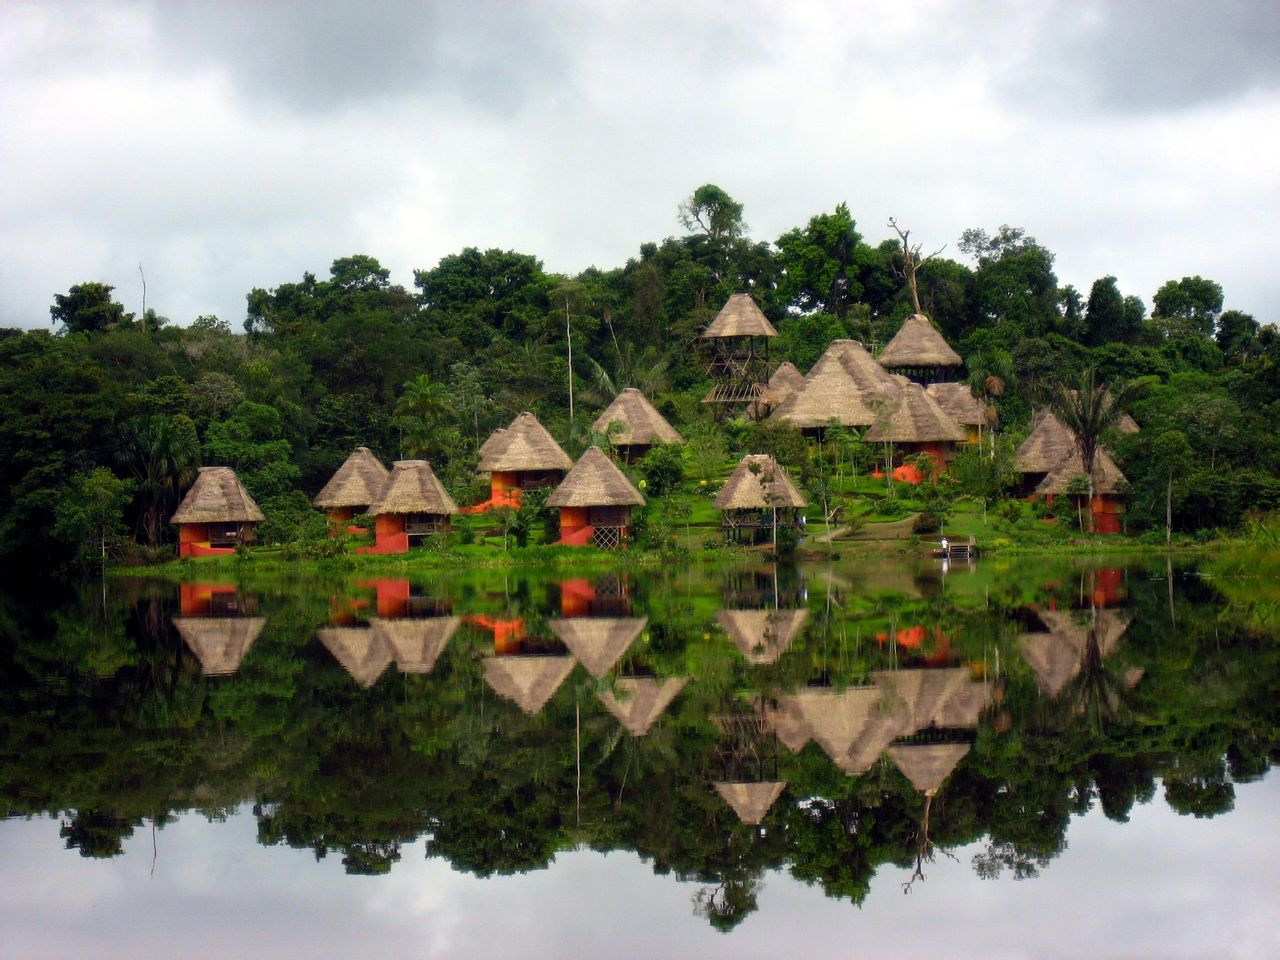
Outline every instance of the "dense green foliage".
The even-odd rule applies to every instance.
[[[139,541],[154,545],[173,537],[165,522],[196,463],[231,464],[259,501],[317,490],[355,445],[367,445],[385,460],[426,455],[452,490],[470,482],[478,442],[521,410],[532,409],[574,456],[589,442],[588,424],[619,388],[638,385],[691,441],[684,472],[701,477],[740,446],[741,434],[715,438],[714,412],[699,403],[707,384],[695,337],[731,293],[748,288],[781,333],[771,347],[773,363],[791,359],[805,370],[836,336],[883,345],[911,310],[898,242],[867,243],[844,203],[768,243],[749,239],[742,205],[713,185],[703,185],[679,209],[686,235],[646,244],[623,266],[564,276],[547,272],[535,255],[468,248],[414,272],[414,290],[391,284],[387,270],[367,254],[337,258],[325,279],[312,275],[248,293],[243,334],[211,316],[180,326],[149,310],[145,322],[125,313],[106,284],[86,281],[53,298],[54,331],[0,332],[0,562],[38,553],[53,565],[80,555],[86,539],[55,518],[87,472],[103,467],[136,484],[123,519]],[[1022,229],[967,230],[958,247],[973,263],[934,257],[921,263],[917,278],[921,304],[967,361],[969,380],[1015,433],[1026,420],[1038,390],[1090,367],[1106,382],[1151,377],[1157,384],[1134,411],[1147,430],[1118,451],[1136,493],[1135,525],[1162,526],[1169,499],[1176,531],[1237,526],[1246,510],[1280,504],[1280,440],[1272,426],[1280,409],[1280,336],[1237,309],[1223,312],[1224,291],[1199,276],[1170,281],[1155,292],[1153,317],[1109,275],[1094,282],[1087,297],[1056,280],[1053,255]],[[1170,479],[1160,436],[1175,430],[1186,437],[1193,455]],[[807,472],[811,466],[784,433],[751,436]],[[570,377],[576,402],[569,417]]]

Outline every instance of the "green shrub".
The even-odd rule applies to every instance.
[[[678,485],[684,476],[683,453],[679,446],[672,444],[664,444],[652,448],[636,464],[636,468],[645,480],[647,494],[654,496],[663,496]]]

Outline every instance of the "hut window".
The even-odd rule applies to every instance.
[[[589,514],[589,523],[594,526],[607,525],[617,526],[625,525],[626,517],[625,508],[618,506],[591,507]]]

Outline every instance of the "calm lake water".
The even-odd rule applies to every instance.
[[[300,956],[549,957],[1280,957],[1280,788],[1268,770],[1280,751],[1280,622],[1244,588],[1180,569],[1021,558],[956,567],[881,561],[802,567],[588,573],[477,571],[410,579],[126,581],[91,583],[44,598],[0,597],[0,957]]]

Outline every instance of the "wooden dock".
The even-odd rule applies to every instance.
[[[949,542],[947,548],[943,549],[940,542],[933,552],[933,557],[953,561],[972,561],[978,557],[978,548],[975,537],[970,537],[966,542]]]

